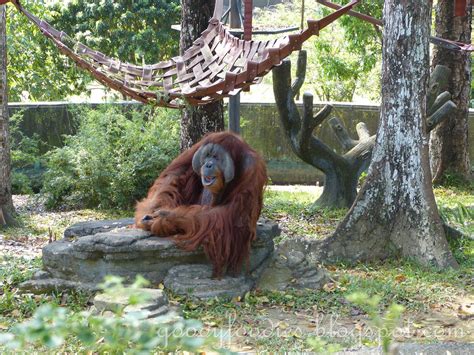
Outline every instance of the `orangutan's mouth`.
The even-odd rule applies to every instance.
[[[202,179],[202,184],[205,186],[210,186],[215,183],[216,179],[216,177],[214,176],[203,176]]]

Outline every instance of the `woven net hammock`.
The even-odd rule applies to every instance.
[[[11,2],[47,37],[56,45],[61,52],[73,60],[78,66],[87,71],[102,84],[140,102],[174,108],[181,107],[185,104],[200,105],[209,103],[237,93],[241,90],[261,81],[262,77],[294,51],[299,50],[306,40],[352,9],[360,0],[354,0],[333,13],[319,20],[307,20],[308,28],[298,33],[267,41],[250,41],[242,40],[232,35],[219,20],[222,12],[223,0],[217,0],[214,15],[211,19],[208,27],[185,53],[170,60],[149,65],[139,66],[111,58],[76,41],[63,32],[57,30],[49,24],[30,13],[20,4],[19,0],[0,0],[0,4]]]

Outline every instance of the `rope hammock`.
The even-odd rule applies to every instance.
[[[223,0],[216,0],[214,15],[210,20],[208,27],[184,54],[156,64],[140,66],[119,61],[76,41],[63,32],[57,30],[49,24],[30,13],[20,4],[19,0],[0,0],[0,4],[10,2],[36,26],[47,37],[58,47],[59,51],[73,60],[78,66],[87,71],[102,84],[138,101],[155,105],[175,108],[182,107],[186,102],[192,105],[203,105],[224,98],[261,81],[262,77],[294,51],[299,50],[304,42],[354,7],[361,0],[354,0],[333,13],[319,20],[307,20],[308,28],[298,33],[267,41],[258,41],[242,40],[232,35],[220,21],[223,9]]]
[[[47,37],[58,47],[59,51],[73,60],[78,66],[87,71],[102,84],[138,101],[155,105],[174,108],[182,107],[187,103],[193,105],[203,105],[237,93],[259,82],[273,67],[278,65],[294,51],[300,50],[304,42],[346,13],[380,25],[379,21],[368,16],[351,11],[360,0],[352,0],[345,6],[336,5],[324,0],[316,0],[324,5],[336,8],[335,12],[318,20],[307,20],[307,28],[298,33],[267,41],[250,41],[251,17],[251,6],[245,6],[245,39],[240,39],[232,35],[220,21],[223,10],[223,0],[216,0],[215,10],[207,28],[184,54],[155,64],[139,66],[111,58],[73,39],[27,11],[18,0],[0,0],[0,5],[10,2],[36,26]],[[439,45],[449,46],[459,50],[473,50],[472,46],[432,37],[432,41]]]

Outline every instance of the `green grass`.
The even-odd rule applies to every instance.
[[[22,293],[18,287],[22,282],[30,279],[34,272],[41,268],[41,258],[36,258],[30,259],[19,257],[0,255],[0,325],[10,325],[31,316],[38,306],[46,302],[50,302],[63,305],[67,304],[74,310],[78,311],[84,309],[89,299],[90,295],[78,292],[69,292],[66,298],[59,293],[48,295],[35,295],[28,293]]]
[[[441,205],[449,207],[454,207],[460,204],[467,206],[474,206],[474,183],[469,185],[463,185],[459,187],[451,186],[439,186],[434,188],[435,197],[438,205]]]
[[[275,191],[267,188],[264,197],[264,207],[262,213],[263,216],[279,223],[282,225],[282,238],[305,235],[320,238],[326,236],[333,231],[338,222],[340,221],[347,211],[346,209],[338,209],[334,210],[326,209],[318,209],[313,206],[316,197],[312,193],[302,192]]]

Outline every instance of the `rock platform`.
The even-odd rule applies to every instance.
[[[65,231],[63,239],[49,244],[43,248],[43,270],[36,273],[32,280],[24,282],[21,286],[23,290],[36,293],[67,289],[79,289],[89,291],[97,291],[97,285],[103,281],[106,275],[122,276],[126,282],[132,282],[138,274],[155,285],[163,282],[172,268],[181,267],[172,272],[182,278],[190,277],[198,283],[193,270],[203,277],[202,284],[195,287],[204,289],[211,287],[205,270],[210,270],[210,264],[206,258],[203,251],[199,249],[193,252],[184,251],[176,247],[171,239],[155,236],[143,230],[131,228],[134,219],[124,219],[115,221],[104,221],[84,222],[73,225]],[[276,223],[260,220],[257,226],[257,238],[252,244],[248,271],[237,278],[226,277],[227,283],[218,280],[222,285],[213,285],[216,292],[229,297],[240,296],[253,287],[273,255],[274,247],[273,239],[281,233]],[[185,275],[183,270],[187,270],[189,275]],[[218,291],[222,286],[222,292]]]

